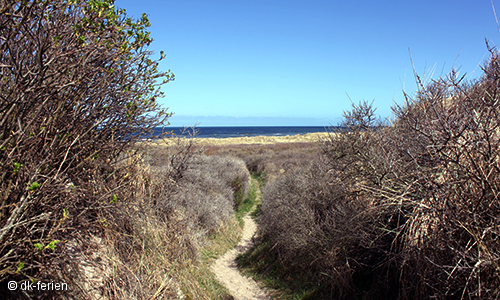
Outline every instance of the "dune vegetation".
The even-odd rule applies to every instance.
[[[254,208],[257,189],[262,189],[262,203],[253,214],[259,226],[255,246],[238,259],[242,269],[268,287],[269,294],[276,299],[496,299],[500,297],[500,53],[492,47],[481,77],[469,82],[455,72],[425,84],[416,76],[419,89],[414,95],[405,95],[405,104],[393,106],[394,120],[380,120],[369,102],[361,102],[345,113],[339,128],[329,132],[296,136],[223,139],[204,139],[164,136],[155,141],[146,139],[153,128],[167,124],[170,114],[156,104],[161,86],[175,79],[171,72],[159,72],[158,65],[164,54],[153,60],[146,15],[135,21],[127,17],[124,10],[115,10],[112,0],[86,1],[0,1],[0,299],[233,299],[210,270],[211,263],[239,242],[243,216]],[[59,289],[21,289],[42,283],[66,284]]]
[[[156,98],[161,97],[160,86],[175,79],[172,73],[158,71],[158,62],[164,58],[163,52],[156,61],[148,47],[152,40],[147,29],[150,25],[145,15],[136,21],[127,17],[124,10],[116,10],[112,1],[45,1],[0,1],[0,298],[9,299],[229,299],[227,292],[215,279],[209,268],[210,262],[236,244],[241,230],[241,223],[234,214],[249,208],[250,175],[243,161],[234,157],[207,156],[189,140],[177,139],[167,147],[156,147],[151,143],[140,143],[151,130],[166,123],[170,114],[156,104]],[[32,285],[46,287],[42,289],[25,288]]]
[[[201,145],[205,145],[209,147],[229,145],[265,145],[276,144],[299,143],[314,143],[322,138],[326,138],[328,134],[325,127],[325,132],[310,133],[294,135],[276,136],[256,136],[242,137],[220,138],[199,138],[195,137],[197,144]],[[167,140],[162,143],[167,146],[173,142]]]
[[[242,267],[277,290],[276,298],[295,299],[495,299],[500,296],[500,247],[498,243],[500,232],[500,99],[500,56],[496,49],[489,48],[491,56],[482,69],[484,74],[475,81],[467,82],[455,72],[424,85],[417,75],[419,90],[414,96],[406,95],[406,102],[393,108],[395,118],[389,122],[378,119],[371,104],[363,101],[345,113],[342,125],[345,129],[334,132],[321,141],[321,154],[298,152],[290,156],[267,160],[265,154],[256,154],[247,159],[255,170],[268,170],[268,166],[280,165],[279,172],[273,171],[264,188],[259,218],[260,240],[255,247],[239,260]]]

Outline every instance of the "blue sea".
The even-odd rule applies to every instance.
[[[240,137],[263,136],[277,136],[294,135],[319,132],[325,132],[326,128],[322,126],[233,126],[235,127],[227,126],[211,126],[209,127],[196,127],[196,132],[195,137],[204,138],[221,138]],[[154,129],[154,136],[158,136],[162,132],[169,132],[173,131],[174,134],[179,135],[183,132],[183,127],[175,127],[167,126],[165,127],[159,127]],[[187,136],[193,131],[189,129],[183,134]]]

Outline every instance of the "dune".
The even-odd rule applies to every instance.
[[[233,145],[260,144],[266,144],[289,143],[297,143],[312,142],[316,142],[321,139],[326,138],[327,134],[326,132],[319,132],[317,133],[311,133],[295,135],[277,136],[260,136],[242,137],[220,138],[194,138],[196,144],[207,145]],[[160,144],[169,144],[174,143],[174,139],[166,139],[158,143]]]

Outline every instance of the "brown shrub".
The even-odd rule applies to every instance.
[[[387,185],[391,177],[391,156],[383,149],[388,145],[380,136],[384,129],[374,117],[374,111],[368,103],[364,102],[359,105],[353,105],[353,111],[345,114],[344,128],[332,133],[322,143],[323,155],[309,156],[302,154],[276,162],[286,171],[274,181],[267,183],[263,193],[262,215],[260,219],[262,237],[272,246],[270,252],[275,255],[286,272],[293,273],[300,272],[301,278],[317,288],[316,296],[326,298],[350,298],[356,296],[371,298],[391,298],[394,292],[390,284],[394,282],[393,268],[386,253],[390,251],[392,238],[388,237],[393,228],[398,226],[397,218],[387,224],[392,212],[380,196],[376,197],[370,196],[369,189],[378,188]]]
[[[79,298],[149,299],[155,295],[166,297],[177,297],[181,290],[179,279],[175,277],[188,267],[198,263],[200,248],[205,245],[208,236],[216,232],[233,216],[234,192],[231,186],[232,179],[241,177],[248,187],[249,176],[243,162],[233,157],[209,157],[197,154],[198,149],[192,145],[192,140],[184,139],[173,148],[141,149],[143,154],[136,162],[129,160],[128,176],[132,179],[122,188],[114,192],[116,202],[109,206],[106,214],[99,215],[104,230],[104,235],[82,240],[71,241],[71,253],[66,260],[67,268],[62,271],[75,281],[72,285],[80,287]],[[171,155],[177,156],[173,161]],[[171,162],[176,168],[169,165]]]
[[[368,299],[379,298],[426,299],[430,297],[441,299],[492,299],[500,296],[500,248],[498,244],[499,232],[500,142],[500,57],[496,50],[490,48],[491,57],[483,69],[484,75],[476,81],[467,83],[453,72],[447,77],[422,86],[414,97],[407,96],[405,106],[394,107],[396,118],[390,126],[376,122],[373,107],[365,102],[353,106],[353,110],[344,114],[345,130],[332,133],[323,144],[325,164],[312,163],[308,166],[295,168],[268,184],[264,190],[261,221],[263,238],[270,243],[270,251],[289,274],[300,272],[311,285],[319,283],[322,297],[346,298],[359,297]]]
[[[396,107],[395,111],[398,118],[394,128],[399,132],[413,136],[412,145],[405,154],[408,160],[412,162],[416,183],[412,189],[417,197],[406,197],[416,203],[405,233],[405,246],[403,250],[402,275],[403,296],[409,298],[424,298],[431,295],[441,298],[452,298],[481,299],[498,297],[500,282],[499,264],[500,248],[497,241],[500,234],[498,216],[500,212],[499,198],[500,176],[499,156],[500,152],[500,104],[498,100],[500,96],[500,57],[495,49],[489,48],[492,56],[483,68],[484,75],[475,82],[466,83],[453,72],[446,78],[435,81],[421,89],[413,99],[407,98],[406,107]]]
[[[262,208],[262,214],[259,219],[260,229],[262,237],[272,245],[271,252],[276,253],[278,259],[284,270],[291,273],[299,272],[308,280],[324,286],[331,278],[341,280],[334,287],[339,294],[351,293],[352,277],[348,254],[343,250],[354,241],[347,239],[356,228],[346,226],[348,220],[354,216],[354,210],[344,204],[345,193],[332,193],[324,167],[320,162],[316,161],[303,166],[289,169],[286,174],[267,184],[264,189]]]

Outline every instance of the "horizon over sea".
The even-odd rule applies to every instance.
[[[282,136],[303,134],[321,132],[325,132],[327,127],[321,126],[209,126],[203,127],[196,127],[196,132],[195,137],[202,138],[220,138],[241,137],[264,136]],[[154,129],[153,136],[157,136],[164,132],[172,132],[176,135],[181,135],[184,127],[166,126],[164,127],[158,127]],[[192,130],[188,129],[184,134],[185,136],[189,136]]]

